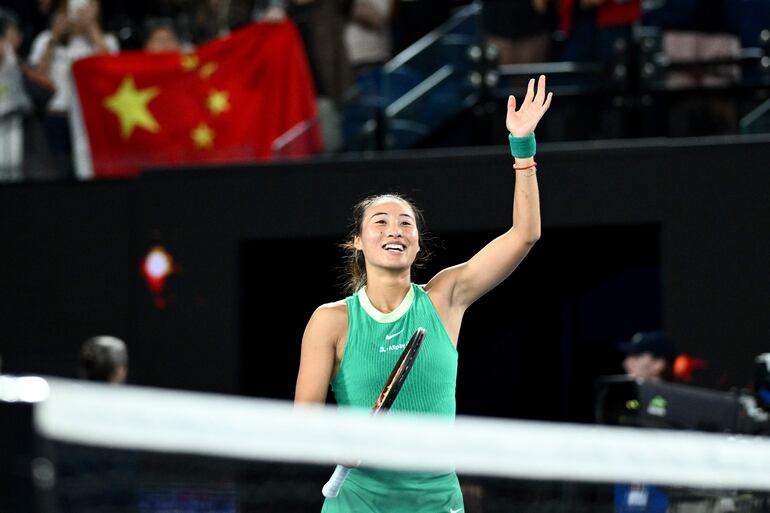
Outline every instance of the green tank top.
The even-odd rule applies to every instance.
[[[426,292],[418,285],[412,284],[404,300],[393,312],[384,315],[373,307],[363,289],[346,299],[348,311],[348,329],[347,340],[339,370],[331,385],[339,406],[369,409],[373,406],[393,368],[415,330],[423,326],[427,331],[422,347],[406,380],[390,411],[429,414],[455,418],[455,396],[458,354]]]

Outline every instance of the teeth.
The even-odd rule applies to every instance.
[[[400,245],[390,244],[388,244],[384,246],[384,249],[389,250],[394,250],[403,251],[404,249],[404,247]]]

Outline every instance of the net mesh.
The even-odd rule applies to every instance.
[[[35,510],[47,512],[292,512],[320,511],[324,502],[320,491],[338,461],[362,461],[370,467],[416,471],[456,468],[463,489],[464,513],[522,512],[717,513],[770,511],[770,440],[766,437],[458,417],[455,423],[402,415],[372,418],[364,412],[340,412],[325,407],[294,409],[290,404],[252,399],[50,380],[46,398],[34,405],[34,431],[38,434],[31,466]]]

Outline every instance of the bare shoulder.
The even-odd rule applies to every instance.
[[[333,302],[320,305],[313,313],[306,329],[306,333],[328,337],[333,340],[337,340],[346,331],[348,322],[348,309],[345,300]]]
[[[348,311],[346,299],[342,299],[337,301],[323,304],[318,307],[314,313],[314,315],[320,315],[326,317],[334,318],[343,317],[347,320]]]

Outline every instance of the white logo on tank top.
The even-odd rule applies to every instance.
[[[380,346],[379,351],[379,352],[384,353],[391,351],[399,350],[403,350],[406,346],[405,342],[400,344],[394,344],[387,346]]]
[[[403,333],[404,330],[403,329],[395,333],[391,334],[385,336],[385,340],[388,341],[396,337],[402,333]]]

